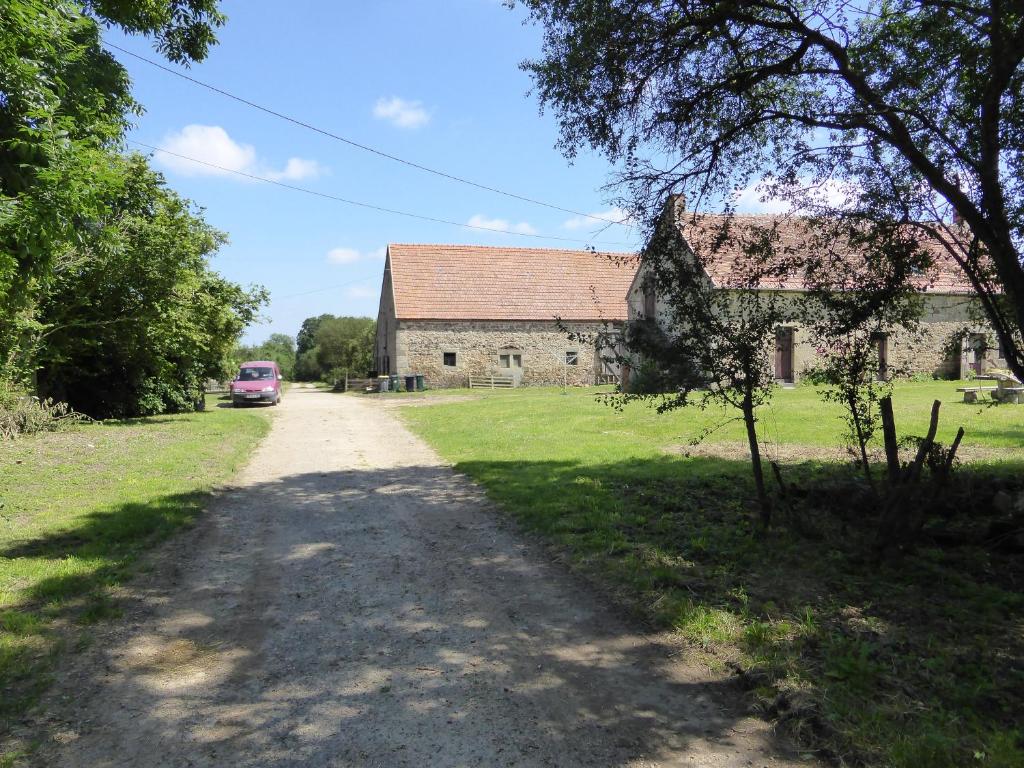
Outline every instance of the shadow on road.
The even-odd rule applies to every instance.
[[[733,683],[693,672],[670,641],[647,638],[540,551],[480,510],[479,492],[443,467],[412,466],[296,475],[223,493],[213,512],[221,531],[207,521],[175,543],[188,563],[162,561],[123,605],[134,626],[82,663],[57,686],[76,691],[74,713],[59,715],[72,723],[90,722],[77,739],[59,748],[68,765],[91,765],[100,755],[118,754],[134,765],[164,765],[153,750],[206,765],[225,759],[236,765],[631,765],[649,761],[681,761],[687,752],[733,765],[779,753],[752,751],[765,730],[735,706],[740,697]],[[168,497],[142,510],[134,504],[97,515],[72,531],[15,544],[0,557],[64,558],[88,551],[89,543],[195,505],[195,497]]]

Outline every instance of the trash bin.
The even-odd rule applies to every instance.
[[[399,391],[399,377],[396,373],[389,376],[390,391],[397,392]]]
[[[415,376],[416,390],[419,391],[425,391],[425,376],[422,374],[418,374]]]
[[[414,392],[416,389],[416,379],[415,375],[405,375],[405,390],[408,392]]]
[[[378,379],[378,391],[382,393],[389,391],[389,378],[386,376],[379,376]]]

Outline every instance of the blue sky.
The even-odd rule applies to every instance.
[[[495,0],[446,0],[442,3],[396,0],[368,3],[301,0],[285,5],[267,0],[225,0],[223,7],[229,19],[207,61],[188,70],[194,77],[318,126],[407,159],[574,210],[606,215],[609,165],[597,156],[578,157],[571,166],[554,147],[558,129],[551,115],[539,116],[537,100],[527,95],[531,82],[518,63],[540,51],[540,32]],[[324,312],[376,316],[383,262],[381,255],[387,242],[435,242],[562,247],[577,247],[572,243],[463,229],[358,209],[224,173],[159,154],[153,159],[174,188],[206,209],[207,220],[230,235],[230,242],[213,261],[216,269],[235,282],[265,284],[273,295],[266,322],[249,330],[246,341],[260,341],[274,331],[294,335],[304,318]],[[516,231],[580,239],[579,245],[615,241],[607,250],[628,250],[637,245],[635,232],[616,226],[594,237],[594,222],[447,181],[360,151],[219,96],[127,56],[119,55],[133,78],[135,95],[146,109],[130,138],[220,165],[339,196],[434,217]],[[146,41],[107,33],[108,40],[150,58],[158,58]]]

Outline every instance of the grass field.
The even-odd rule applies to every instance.
[[[758,706],[828,757],[878,766],[1024,766],[1024,565],[1021,554],[1002,553],[977,542],[977,532],[995,517],[992,500],[997,492],[1024,493],[1024,406],[987,407],[960,403],[953,381],[901,384],[894,397],[897,423],[903,435],[924,435],[932,399],[944,400],[938,440],[948,442],[959,425],[965,426],[964,458],[953,487],[936,503],[944,509],[916,551],[895,562],[877,562],[871,554],[872,510],[864,508],[865,488],[837,449],[844,430],[839,410],[822,403],[810,387],[779,391],[759,419],[767,454],[780,456],[791,496],[779,502],[777,527],[762,534],[753,523],[751,470],[742,453],[743,427],[723,413],[688,409],[663,416],[638,403],[617,411],[602,403],[595,390],[438,393],[408,397],[401,411],[408,423],[522,523],[567,550],[578,567],[601,581],[621,600],[658,625],[675,627],[712,667],[737,670]],[[701,448],[688,448],[689,439],[716,426]]]
[[[47,684],[47,672],[59,652],[88,641],[88,625],[118,614],[110,592],[130,574],[137,555],[196,518],[213,486],[227,479],[242,463],[270,426],[264,410],[219,408],[212,397],[207,412],[85,425],[63,432],[43,434],[0,444],[0,692],[0,742],[11,721],[27,708]]]

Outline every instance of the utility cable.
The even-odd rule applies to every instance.
[[[592,241],[533,233],[520,232],[453,221],[409,212],[357,201],[291,184],[223,166],[177,153],[132,139],[126,139],[131,143],[149,150],[165,154],[224,172],[234,174],[242,177],[353,206],[404,217],[463,228],[544,240],[551,240],[581,244],[591,244]],[[628,246],[632,244],[621,242],[592,242],[596,245],[615,245]]]
[[[223,89],[180,72],[159,62],[133,52],[104,39],[106,46],[194,84],[230,99],[278,118],[361,150],[439,177],[510,198],[611,225],[630,226],[627,222],[609,219],[578,211],[500,189],[405,159],[313,125],[309,123],[231,93]]]
[[[335,290],[356,284],[365,283],[379,280],[379,277],[369,277],[349,281],[340,284],[279,296],[275,296],[271,293],[271,302],[299,297],[330,290]]]

